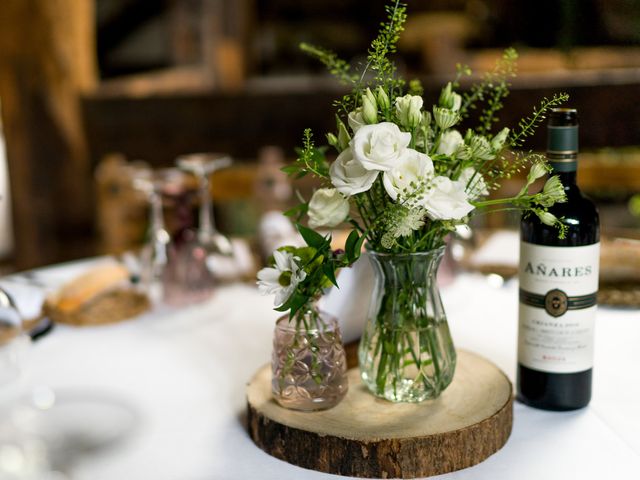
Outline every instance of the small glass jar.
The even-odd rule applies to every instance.
[[[272,390],[275,400],[283,407],[297,410],[310,411],[328,409],[338,404],[346,394],[348,389],[346,358],[339,327],[335,318],[313,307],[302,308],[291,320],[288,315],[277,320],[275,328],[272,361]]]

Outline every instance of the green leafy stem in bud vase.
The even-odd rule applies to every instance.
[[[346,242],[344,250],[331,250],[331,235],[323,236],[313,230],[298,223],[297,228],[306,243],[304,247],[285,246],[276,250],[268,261],[269,266],[258,271],[258,283],[261,294],[275,294],[275,310],[283,312],[289,311],[290,318],[296,321],[305,321],[306,315],[295,315],[300,311],[313,310],[313,304],[321,297],[323,290],[333,285],[337,286],[336,273],[339,269],[350,265],[359,258],[361,249],[365,238],[356,231],[351,232]],[[310,325],[301,325],[308,329]]]

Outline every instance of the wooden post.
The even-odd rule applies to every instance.
[[[67,257],[70,243],[89,232],[93,209],[91,171],[80,106],[80,94],[94,88],[97,78],[95,58],[95,25],[93,0],[3,0],[0,17],[0,95],[13,203],[14,228],[16,240],[16,264],[20,269],[59,260],[61,245],[67,245]]]
[[[231,2],[220,0],[203,0],[202,23],[202,47],[203,63],[210,77],[210,81],[214,87],[227,91],[234,91],[241,90],[245,81],[247,66],[247,51],[248,33],[251,21],[250,15],[252,0],[238,0]]]

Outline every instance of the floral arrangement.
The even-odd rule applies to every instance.
[[[567,201],[558,176],[549,177],[541,193],[529,194],[529,187],[550,170],[543,156],[519,149],[544,119],[548,110],[566,101],[567,94],[558,94],[543,101],[513,129],[503,128],[495,133],[496,116],[509,92],[509,81],[516,73],[517,51],[508,48],[492,70],[488,72],[466,92],[458,93],[461,77],[472,74],[468,67],[457,65],[457,75],[440,92],[438,103],[425,109],[422,87],[417,79],[407,82],[399,78],[391,58],[406,18],[406,6],[396,0],[386,6],[387,19],[369,50],[366,64],[358,73],[334,53],[312,45],[302,44],[301,49],[324,63],[332,74],[351,87],[351,92],[336,101],[336,131],[325,135],[338,156],[332,163],[328,159],[326,147],[316,148],[311,130],[306,129],[297,160],[282,170],[297,179],[310,173],[323,183],[311,199],[284,213],[299,221],[307,214],[309,228],[297,225],[307,244],[304,248],[285,247],[275,252],[270,266],[258,272],[260,292],[276,294],[276,310],[290,311],[291,318],[301,308],[320,296],[324,288],[336,283],[336,271],[356,261],[365,240],[369,249],[384,253],[409,253],[429,251],[444,245],[445,237],[459,226],[467,224],[473,215],[493,210],[517,210],[536,215],[546,224],[556,226],[563,237],[566,226],[547,209],[555,203]],[[498,189],[501,181],[526,168],[530,169],[525,183],[516,197],[487,199],[490,192]],[[318,233],[313,229],[338,227],[343,222],[352,228],[344,251],[330,251],[331,238]],[[471,120],[472,112],[477,119],[477,126],[461,128]]]

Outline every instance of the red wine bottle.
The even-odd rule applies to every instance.
[[[568,201],[554,205],[548,210],[562,221],[567,228],[565,238],[559,238],[557,228],[544,224],[534,215],[524,216],[521,222],[518,354],[517,385],[517,398],[524,403],[537,408],[552,410],[571,410],[585,407],[591,399],[593,362],[593,341],[597,304],[599,260],[599,215],[593,203],[582,195],[576,183],[578,144],[578,118],[576,109],[561,108],[551,111],[548,121],[547,158],[553,169],[552,175],[560,176]]]

